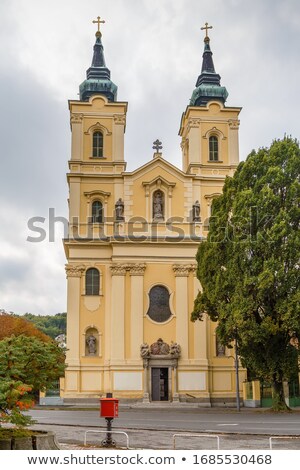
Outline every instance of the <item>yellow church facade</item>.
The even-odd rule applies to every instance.
[[[232,176],[239,162],[238,135],[240,108],[225,107],[227,92],[220,84],[220,76],[215,73],[208,36],[205,37],[202,69],[190,102],[182,116],[179,132],[181,137],[182,169],[176,167],[164,158],[161,142],[154,141],[154,152],[147,163],[133,171],[127,173],[124,151],[127,103],[117,101],[117,87],[110,79],[110,72],[105,64],[101,34],[97,31],[92,64],[87,73],[87,78],[80,86],[80,99],[69,103],[72,138],[71,158],[69,162],[69,237],[63,241],[67,259],[66,269],[68,288],[67,345],[67,366],[63,394],[65,402],[77,400],[91,400],[110,392],[113,396],[124,400],[149,402],[158,401],[196,401],[205,406],[234,401],[236,387],[233,357],[218,343],[215,333],[216,324],[206,318],[201,322],[191,323],[190,316],[195,298],[201,287],[196,276],[196,253],[200,242],[206,237],[212,199],[221,193],[226,175]],[[245,372],[241,371],[240,382],[245,378]]]

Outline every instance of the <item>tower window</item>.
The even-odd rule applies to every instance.
[[[219,159],[219,153],[218,142],[218,138],[215,136],[211,136],[209,139],[209,161],[218,161]]]
[[[97,131],[93,133],[93,157],[103,157],[103,136],[102,132],[98,131]]]
[[[94,201],[92,204],[92,223],[102,223],[103,221],[103,207],[102,202],[98,201]]]
[[[95,268],[90,268],[86,271],[85,284],[85,291],[86,295],[99,295],[100,280],[100,276],[99,271]]]

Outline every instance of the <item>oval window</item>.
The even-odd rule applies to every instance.
[[[170,296],[169,292],[168,292],[167,288],[161,285],[156,286],[152,287],[149,293],[149,299],[150,303],[149,308],[147,314],[153,321],[160,323],[167,321],[172,315],[169,304]]]

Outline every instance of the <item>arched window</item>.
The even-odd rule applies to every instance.
[[[102,223],[103,221],[103,207],[102,202],[98,201],[94,201],[92,204],[92,223]]]
[[[95,268],[90,268],[86,271],[85,284],[86,282],[85,288],[86,286],[85,291],[86,295],[99,295],[100,280],[100,276],[99,271]]]
[[[149,293],[149,297],[150,303],[149,308],[147,314],[153,321],[160,323],[167,321],[172,315],[170,308],[170,295],[167,288],[161,285],[157,285],[152,287]]]
[[[97,131],[93,133],[93,157],[103,157],[103,136],[102,132],[98,131]]]
[[[209,160],[212,161],[218,161],[219,159],[219,153],[218,142],[218,138],[215,136],[211,136],[209,139]]]

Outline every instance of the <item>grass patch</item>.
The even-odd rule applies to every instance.
[[[22,438],[31,437],[37,435],[45,434],[43,432],[30,430],[26,429],[16,428],[0,428],[0,439]]]

